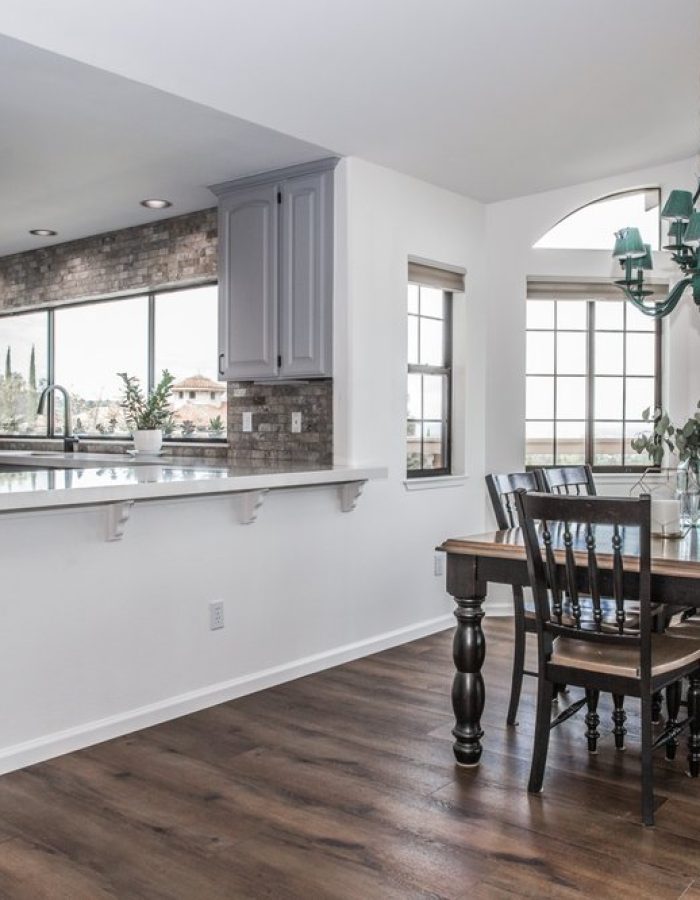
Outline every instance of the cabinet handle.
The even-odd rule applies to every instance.
[[[223,365],[224,353],[220,353],[219,356],[219,374],[223,376],[224,374]]]

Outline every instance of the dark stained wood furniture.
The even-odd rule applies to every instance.
[[[482,622],[488,583],[529,586],[524,539],[518,527],[473,536],[448,538],[439,546],[447,555],[447,590],[455,598],[457,626],[453,638],[453,660],[455,668],[452,689],[454,754],[459,766],[478,766],[483,751],[481,719],[485,700],[485,686],[482,672],[486,651]],[[685,608],[695,604],[700,586],[700,544],[697,529],[691,529],[684,539],[675,541],[651,537],[651,594],[661,596],[667,607]],[[628,577],[634,577],[635,558],[639,556],[637,542],[633,533],[624,534],[621,551]],[[601,569],[612,570],[612,553],[599,552],[598,562]],[[700,764],[700,746],[696,745],[689,751],[691,768]],[[586,547],[581,544],[573,548],[575,556],[583,565],[586,560]],[[553,549],[559,565],[564,563],[563,544]]]
[[[543,490],[552,493],[569,493],[595,495],[596,491],[590,466],[566,466],[522,472],[499,474],[488,474],[485,478],[498,529],[506,529],[518,526],[518,513],[515,495],[518,490],[534,491]],[[513,663],[511,677],[511,688],[507,719],[507,725],[517,725],[517,715],[524,675],[537,677],[537,672],[525,668],[526,634],[536,634],[534,608],[526,603],[522,585],[513,585],[514,629]],[[624,746],[624,729],[620,728],[617,744],[621,750]],[[554,695],[564,690],[565,685],[555,685]],[[624,709],[616,710],[616,716],[624,721]],[[606,619],[610,613],[604,612]]]
[[[512,588],[514,615],[514,640],[510,698],[506,720],[508,725],[515,725],[524,675],[537,677],[537,672],[525,669],[526,634],[536,632],[534,610],[526,608],[523,586],[514,584]],[[505,529],[515,527],[518,523],[515,497],[517,490],[535,491],[539,489],[538,475],[534,471],[504,474],[487,474],[486,482],[498,528]]]
[[[540,490],[548,493],[595,496],[597,492],[590,464],[575,466],[563,466],[545,467],[537,469],[536,473]]]
[[[568,720],[585,703],[587,707],[586,721],[589,752],[597,752],[599,718],[596,710],[601,690],[613,694],[616,741],[623,728],[622,702],[626,695],[641,698],[642,821],[648,826],[654,823],[652,751],[660,746],[676,748],[678,735],[684,726],[688,726],[690,775],[697,777],[700,771],[693,749],[700,738],[700,640],[652,632],[650,495],[643,495],[637,499],[557,495],[519,491],[516,497],[527,557],[528,573],[534,599],[538,641],[538,696],[534,746],[528,790],[534,794],[542,790],[551,729]],[[585,688],[585,695],[551,721],[552,686],[561,682]],[[652,732],[652,694],[665,688],[669,696],[669,722],[655,742]],[[626,560],[634,575],[629,576],[622,553],[623,536],[632,529],[637,537],[637,556]],[[689,676],[688,717],[682,725],[677,721],[682,676]],[[604,624],[601,598],[611,593],[617,610],[615,628]],[[580,598],[583,589],[593,604],[593,621],[583,615]],[[639,614],[632,628],[628,627],[627,601],[638,602]],[[610,572],[598,565],[599,550],[613,557]],[[563,565],[557,563],[554,551],[556,543],[564,547]],[[585,557],[575,555],[574,546],[585,546]],[[571,605],[571,616],[563,610],[565,596]]]

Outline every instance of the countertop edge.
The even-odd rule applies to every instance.
[[[13,512],[91,506],[132,501],[143,501],[185,497],[243,493],[255,491],[287,489],[360,482],[387,478],[388,468],[378,467],[342,467],[331,470],[315,470],[300,472],[281,472],[232,476],[218,479],[160,483],[154,482],[144,482],[127,485],[80,487],[57,489],[21,491],[0,494],[0,514]]]

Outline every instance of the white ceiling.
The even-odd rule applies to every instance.
[[[586,0],[585,4],[554,0],[430,0],[265,0],[199,0],[194,14],[190,0],[124,0],[96,11],[92,0],[4,0],[0,8],[0,256],[209,206],[213,200],[205,185],[335,152],[363,157],[485,201],[541,191],[693,155],[700,145],[700,67],[696,53],[700,31],[699,0],[675,0],[672,6],[653,0]],[[163,196],[175,202],[171,210],[151,213],[137,204],[146,196]],[[57,229],[57,239],[37,239],[27,233],[38,226]]]
[[[93,0],[4,0],[0,8],[0,31],[338,152],[363,157],[485,201],[532,193],[693,155],[700,145],[700,71],[697,50],[700,40],[699,0],[583,0],[277,0],[127,0],[98,6]]]
[[[329,155],[324,149],[64,57],[0,36],[0,256],[212,206],[217,202],[205,186],[247,174]],[[172,200],[173,208],[158,212],[144,209],[138,201],[152,196]],[[60,232],[56,238],[37,238],[27,234],[31,228],[51,228]]]

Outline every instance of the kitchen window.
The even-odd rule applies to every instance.
[[[226,422],[226,385],[218,380],[217,285],[207,285],[55,307],[24,313],[0,315],[0,353],[4,354],[4,368],[0,388],[0,435],[23,437],[59,436],[63,430],[62,400],[51,397],[49,419],[35,415],[39,394],[46,383],[62,383],[71,395],[74,433],[97,437],[125,437],[129,434],[120,404],[122,384],[116,373],[124,371],[139,378],[144,389],[153,387],[166,367],[175,378],[171,423],[166,429],[166,439],[222,440],[222,422]]]
[[[452,430],[453,425],[452,404],[453,385],[452,346],[453,293],[464,291],[464,275],[455,271],[449,271],[425,263],[409,262],[407,298],[407,327],[408,335],[407,358],[407,432],[406,455],[407,477],[412,478],[446,475],[451,474]]]
[[[648,462],[631,449],[631,439],[648,427],[641,417],[643,409],[661,405],[661,370],[662,322],[645,316],[623,299],[527,299],[526,423],[526,464],[532,466],[588,463],[601,472],[645,468]]]

